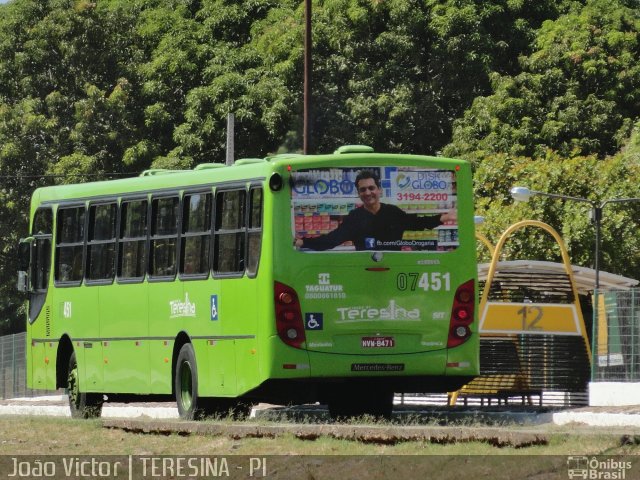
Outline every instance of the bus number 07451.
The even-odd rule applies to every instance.
[[[409,290],[414,291],[419,288],[425,291],[441,291],[439,290],[450,291],[451,286],[450,283],[450,272],[432,272],[430,273],[399,273],[397,276],[397,286],[398,290],[403,291]]]

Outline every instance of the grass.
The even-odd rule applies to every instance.
[[[431,478],[458,480],[464,478],[502,480],[521,478],[542,480],[567,478],[567,456],[572,455],[640,455],[640,437],[630,434],[614,433],[576,426],[568,430],[557,427],[536,427],[549,438],[548,444],[521,448],[498,448],[483,442],[467,442],[440,444],[423,441],[410,441],[390,445],[365,443],[322,436],[312,440],[303,440],[289,433],[269,438],[233,438],[227,434],[216,435],[140,434],[117,429],[104,428],[99,420],[75,420],[64,418],[6,416],[0,419],[0,474],[11,471],[12,455],[29,456],[46,461],[45,455],[80,456],[114,455],[123,456],[134,455],[140,465],[140,458],[164,455],[192,457],[203,456],[230,462],[231,478],[246,478],[248,457],[268,458],[268,478],[281,479],[325,480]],[[499,430],[506,432],[531,429],[503,425]],[[267,420],[240,422],[246,425],[270,425]],[[366,419],[368,426],[398,426]],[[485,426],[484,425],[457,425],[452,430]],[[205,420],[228,426],[229,420]],[[286,425],[286,422],[271,422],[272,425]],[[177,478],[174,474],[156,478]],[[634,468],[625,478],[633,478]],[[133,478],[141,478],[139,470]],[[356,422],[345,422],[347,427]]]
[[[280,435],[273,438],[246,438],[236,439],[223,435],[167,435],[143,434],[103,428],[99,420],[82,421],[63,418],[25,417],[0,417],[0,455],[176,455],[286,455],[501,455],[640,455],[640,438],[620,433],[616,434],[594,429],[576,429],[572,432],[556,427],[549,427],[544,430],[549,439],[548,444],[521,448],[495,447],[483,442],[468,442],[437,444],[424,441],[403,442],[391,445],[371,444],[322,436],[314,440],[302,440],[291,434]],[[370,421],[371,425],[386,425]],[[584,434],[576,434],[575,430],[582,430]],[[523,427],[504,427],[516,430]]]

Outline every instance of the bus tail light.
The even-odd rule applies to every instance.
[[[276,324],[278,335],[285,344],[297,348],[301,348],[302,343],[306,340],[305,336],[304,323],[302,317],[301,309],[297,294],[293,288],[275,281],[275,304]]]
[[[475,300],[474,281],[471,280],[461,285],[456,291],[453,304],[450,322],[449,333],[447,347],[450,348],[460,345],[469,339],[471,335],[470,325],[473,321],[474,317]]]

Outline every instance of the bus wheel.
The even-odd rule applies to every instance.
[[[68,371],[67,386],[67,392],[69,400],[70,409],[72,418],[96,418],[101,415],[102,405],[102,395],[100,394],[82,392],[80,389],[78,366],[75,352],[73,352],[70,358]]]
[[[201,416],[202,412],[198,395],[198,384],[197,369],[194,350],[190,343],[187,343],[181,347],[176,364],[174,384],[177,407],[181,418],[187,420],[192,420]]]

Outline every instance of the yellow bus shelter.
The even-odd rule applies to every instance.
[[[531,404],[535,396],[541,405],[543,393],[550,391],[570,394],[585,393],[590,378],[591,364],[590,329],[592,316],[588,314],[586,324],[581,303],[593,289],[594,270],[571,265],[566,247],[560,235],[549,225],[536,221],[522,221],[511,226],[502,234],[495,247],[481,234],[477,239],[488,248],[492,255],[492,262],[479,266],[479,278],[482,290],[479,308],[480,354],[480,376],[450,396],[450,404],[473,397],[490,402],[495,399],[500,403],[516,397]],[[530,260],[498,261],[504,254],[505,246],[515,232],[526,228],[535,228],[552,237],[560,249],[562,263]],[[636,281],[601,272],[601,287],[637,284]]]

